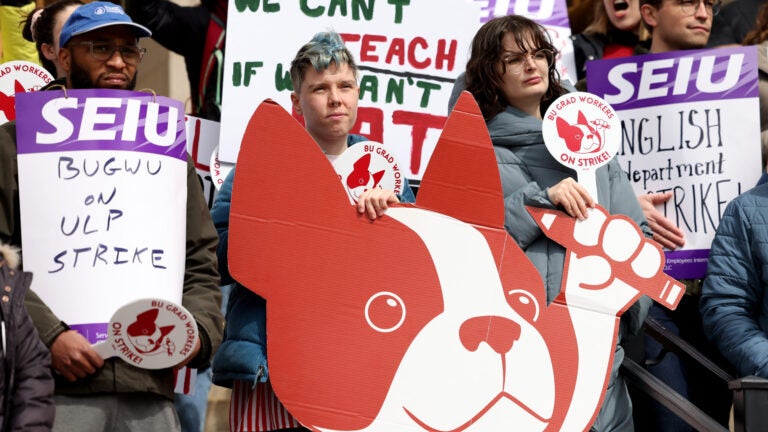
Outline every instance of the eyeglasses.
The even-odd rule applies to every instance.
[[[503,57],[502,61],[505,66],[506,70],[513,74],[518,74],[523,71],[529,57],[537,64],[546,64],[548,69],[554,65],[554,51],[547,49],[540,49],[529,52],[525,52],[517,54],[510,54]]]
[[[699,9],[702,2],[704,3],[706,10],[714,16],[718,14],[720,10],[721,6],[721,0],[677,0],[677,2],[684,14],[691,16],[696,14]]]
[[[119,52],[124,62],[130,65],[134,65],[140,62],[147,51],[146,48],[142,48],[135,45],[118,46],[113,44],[104,42],[85,41],[74,44],[77,45],[88,46],[90,54],[94,59],[101,61],[106,61],[112,58],[115,52]]]

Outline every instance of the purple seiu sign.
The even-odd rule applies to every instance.
[[[545,26],[565,27],[569,27],[569,20],[567,10],[567,3],[563,0],[475,0],[473,1],[481,5],[482,16],[481,17],[481,23],[485,23],[494,17],[509,15],[522,15],[534,20]]]
[[[662,105],[757,97],[757,53],[755,47],[738,47],[740,48],[679,51],[589,62],[587,66],[587,83],[589,92],[600,96],[618,111]]]
[[[80,332],[92,343],[106,337],[106,326],[113,313],[124,304],[146,297],[160,298],[180,303],[183,284],[185,256],[187,161],[183,103],[145,93],[114,90],[52,90],[18,95],[16,103],[20,201],[25,268],[35,273],[36,291],[58,317]]]
[[[672,191],[674,197],[657,208],[685,232],[686,243],[683,248],[666,252],[666,272],[677,279],[704,278],[710,245],[726,205],[743,191],[754,186],[762,170],[761,163],[759,113],[757,78],[757,52],[755,46],[683,51],[588,62],[587,67],[587,83],[589,91],[605,99],[616,111],[621,119],[621,145],[618,158],[637,194]]]
[[[18,119],[18,154],[82,150],[132,150],[186,159],[183,104],[179,101],[142,92],[131,92],[120,90],[77,90],[24,93],[16,101],[17,111],[25,113],[25,117]]]

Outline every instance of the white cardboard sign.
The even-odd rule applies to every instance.
[[[58,317],[85,335],[91,343],[104,339],[108,321],[117,308],[138,298],[157,297],[180,303],[183,285],[185,257],[187,172],[183,107],[181,102],[144,93],[113,90],[69,90],[26,93],[17,96],[17,124],[20,201],[25,268],[35,273],[35,290]]]

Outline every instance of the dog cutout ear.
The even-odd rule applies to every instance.
[[[581,147],[581,139],[583,134],[581,129],[568,123],[560,117],[557,117],[556,121],[558,136],[564,140],[568,149],[573,152],[579,151]]]
[[[136,322],[149,323],[155,323],[155,322],[159,315],[159,309],[155,308],[152,308],[148,310],[137,315]]]
[[[421,182],[417,199],[418,207],[441,213],[472,224],[497,228],[504,228],[504,209],[503,196],[498,168],[490,137],[481,112],[471,93],[463,91],[446,122]]]
[[[347,187],[354,188],[368,183],[369,177],[370,176],[369,169],[371,157],[371,153],[366,153],[356,161],[353,163],[353,171],[348,176],[346,180]]]
[[[353,172],[362,171],[368,171],[370,165],[371,155],[370,153],[366,153],[356,161],[353,165]]]
[[[442,291],[432,257],[417,232],[387,214],[372,221],[351,205],[342,182],[315,142],[289,114],[272,101],[259,105],[246,129],[235,172],[230,217],[228,260],[230,273],[242,285],[266,300],[266,321],[268,340],[269,375],[274,391],[289,411],[304,425],[323,425],[323,430],[362,430],[375,418],[385,400],[401,359],[421,330],[444,310]],[[321,409],[332,400],[334,410]]]
[[[170,326],[166,326],[160,327],[160,339],[164,338],[166,336],[171,332],[172,332],[175,327],[175,325],[168,325]]]
[[[385,170],[382,170],[377,172],[372,174],[372,175],[374,182],[372,186],[373,187],[377,187],[384,176],[385,174]]]
[[[15,93],[22,93],[26,92],[26,91],[23,85],[17,79],[14,84],[14,89]]]
[[[577,120],[577,124],[579,124],[584,125],[589,127],[589,123],[582,111],[578,111]]]
[[[250,120],[245,131],[237,161],[231,200],[228,260],[232,276],[245,286],[254,289],[263,285],[267,274],[255,269],[270,261],[269,255],[278,248],[293,247],[298,245],[285,245],[285,240],[276,236],[274,226],[343,227],[345,222],[356,217],[339,177],[316,142],[294,118],[273,100],[266,100],[259,105]]]

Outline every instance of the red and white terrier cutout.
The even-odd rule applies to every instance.
[[[236,279],[267,300],[268,372],[277,395],[293,415],[312,431],[578,431],[590,428],[607,386],[620,315],[641,295],[648,295],[673,308],[682,294],[681,286],[662,273],[663,252],[626,217],[610,215],[598,207],[585,222],[577,222],[563,213],[530,208],[531,214],[545,232],[568,249],[561,294],[549,306],[539,273],[504,229],[504,203],[494,152],[481,114],[470,94],[465,92],[450,115],[422,180],[416,205],[396,205],[373,222],[355,211],[329,162],[305,130],[281,107],[270,100],[259,105],[246,130],[234,182],[229,241],[230,270]],[[312,194],[297,194],[293,183],[274,181],[287,172],[300,172],[312,182]]]

